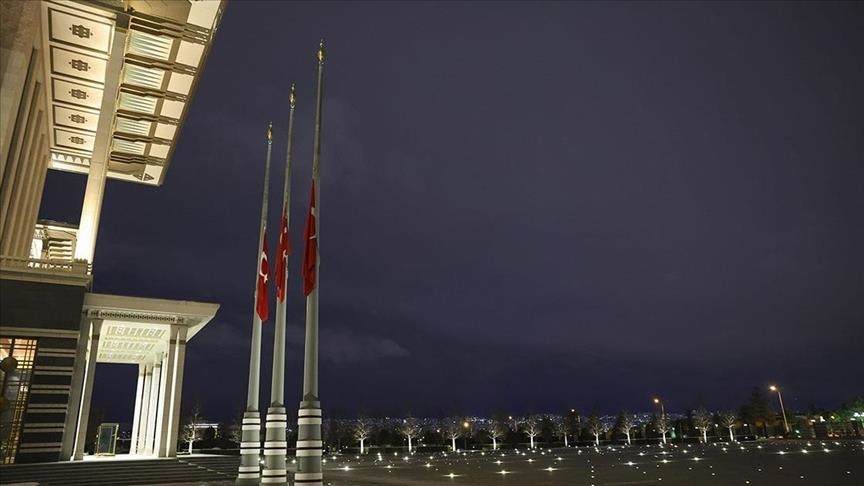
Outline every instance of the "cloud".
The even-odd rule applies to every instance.
[[[325,329],[320,332],[319,352],[322,359],[338,364],[353,363],[370,363],[385,359],[403,358],[409,356],[411,352],[391,338],[373,336],[343,329]],[[304,330],[297,326],[290,326],[287,331],[288,344],[302,349],[304,341]]]

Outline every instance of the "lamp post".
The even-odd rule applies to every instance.
[[[666,429],[668,428],[668,424],[666,423],[665,408],[663,401],[660,398],[656,397],[652,401],[656,404],[654,405],[659,405],[661,409],[661,421],[663,422],[662,439],[663,444],[667,444],[666,435]]]
[[[786,434],[788,435],[790,429],[789,428],[781,393],[780,388],[774,385],[769,386],[770,391],[775,391],[778,395],[779,402],[781,407],[781,413],[783,418],[784,424],[784,429]]]
[[[468,437],[470,434],[470,425],[468,421],[464,421],[462,425],[465,430],[464,435],[465,445],[465,449],[467,452],[468,446]]]

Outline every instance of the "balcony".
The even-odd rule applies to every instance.
[[[30,251],[30,258],[35,259],[43,259],[61,262],[73,262],[78,230],[77,226],[71,224],[46,220],[39,220],[34,229],[34,233]]]
[[[19,280],[67,285],[74,285],[90,287],[92,280],[92,267],[87,261],[64,261],[36,258],[24,258],[5,255],[0,255],[0,278],[7,280]]]

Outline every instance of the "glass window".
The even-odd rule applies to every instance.
[[[37,346],[37,339],[8,338],[4,337],[0,339],[0,362],[2,362],[2,392],[0,392],[0,441],[0,459],[3,464],[9,464],[14,462],[19,445],[25,411],[27,406],[33,363]]]

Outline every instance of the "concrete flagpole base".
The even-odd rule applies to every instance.
[[[264,456],[264,466],[261,477],[261,484],[287,486],[287,467],[286,463],[287,443],[286,435],[287,423],[286,409],[280,404],[272,404],[267,413],[265,427],[265,439],[263,452]]]
[[[322,416],[319,400],[304,400],[300,405],[298,413],[298,439],[296,445],[297,472],[294,477],[294,484],[300,486],[323,486],[323,479],[322,460],[323,446],[321,430]]]
[[[257,486],[260,484],[261,474],[260,460],[259,456],[261,448],[260,430],[261,426],[260,413],[257,411],[247,411],[244,414],[242,422],[242,429],[240,449],[241,455],[241,461],[238,470],[238,476],[235,484],[238,486]]]

